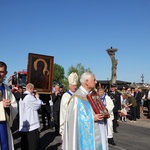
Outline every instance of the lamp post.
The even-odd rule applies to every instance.
[[[144,75],[142,73],[141,77],[142,85],[144,82]]]
[[[115,48],[111,48],[113,47],[110,48],[106,50],[111,59],[112,63],[112,71],[110,84],[116,84],[117,73],[116,75],[116,73],[118,61],[119,60],[115,59],[115,52],[119,49]]]

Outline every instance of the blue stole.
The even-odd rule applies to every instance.
[[[5,91],[4,84],[0,85],[0,90],[2,93],[2,97],[5,98]]]
[[[92,110],[89,102],[85,100],[83,100],[79,98],[78,99],[78,133],[77,133],[79,136],[79,149],[82,150],[95,150],[95,145],[94,138],[95,140],[94,129],[94,123],[92,114]]]
[[[72,94],[68,89],[67,92],[71,97],[72,95]]]
[[[106,102],[105,98],[106,94],[105,94],[100,98],[105,106],[106,106]]]
[[[5,121],[0,121],[0,141],[1,149],[4,150],[9,150],[8,138],[7,127],[7,122]],[[0,91],[2,92],[2,97],[5,97],[5,88],[3,83],[0,87]]]

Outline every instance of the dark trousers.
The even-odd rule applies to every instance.
[[[130,107],[130,113],[131,117],[130,120],[132,120],[136,121],[136,107]]]
[[[117,121],[119,117],[119,113],[117,112],[113,112],[114,114],[113,127],[113,131],[115,132],[118,126],[119,126]]]
[[[17,130],[19,130],[19,112],[16,116],[16,117],[13,121],[13,123],[11,129],[12,133],[16,131]]]
[[[36,129],[35,130],[28,132],[21,132],[21,150],[39,150],[40,146],[39,131],[40,130]]]
[[[148,100],[148,116],[150,116],[150,100]]]
[[[140,118],[140,106],[141,102],[137,102],[136,111],[136,116],[139,120]]]
[[[55,131],[56,134],[59,134],[59,121],[60,123],[59,118],[60,111],[54,111],[53,113],[54,117],[54,121]]]
[[[41,107],[42,113],[42,119],[43,127],[47,126],[46,125],[46,122],[45,117],[47,117],[47,121],[49,128],[50,126],[50,106],[49,106],[45,105],[47,106],[43,106]]]

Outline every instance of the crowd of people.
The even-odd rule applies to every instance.
[[[0,64],[0,150],[13,150],[14,148],[11,125],[12,126],[14,119],[17,119],[18,124],[17,125],[21,138],[21,150],[40,150],[40,138],[39,133],[48,128],[55,130],[55,135],[58,136],[58,135],[62,137],[62,150],[109,150],[109,144],[115,146],[116,144],[113,134],[118,132],[117,127],[119,126],[118,122],[121,121],[126,122],[128,117],[130,121],[135,123],[141,117],[140,115],[143,111],[143,99],[148,99],[148,118],[150,118],[150,86],[146,93],[144,93],[137,88],[133,89],[128,88],[128,89],[123,88],[122,90],[118,90],[116,85],[112,84],[109,91],[107,93],[105,88],[101,87],[96,87],[96,78],[94,74],[89,72],[84,72],[79,79],[77,73],[72,72],[68,77],[68,82],[69,84],[68,89],[65,93],[62,89],[62,86],[58,84],[55,85],[52,94],[44,95],[39,95],[37,91],[34,88],[34,84],[28,83],[25,90],[25,92],[20,85],[17,92],[12,92],[8,86],[3,83],[5,77],[7,73],[7,65],[1,61]],[[104,106],[109,113],[109,117],[105,118],[101,112],[100,107],[96,106],[98,107],[100,113],[95,113],[94,109],[88,99],[87,95],[95,93],[98,98],[96,100],[100,101]],[[39,115],[39,110],[41,110],[43,130],[39,130],[40,126]],[[78,81],[80,81],[80,86],[77,88]]]

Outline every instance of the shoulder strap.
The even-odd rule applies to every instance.
[[[68,102],[68,106],[70,102],[74,97],[77,97],[83,100],[87,101],[89,100],[85,97],[79,95],[73,94],[70,98]]]

